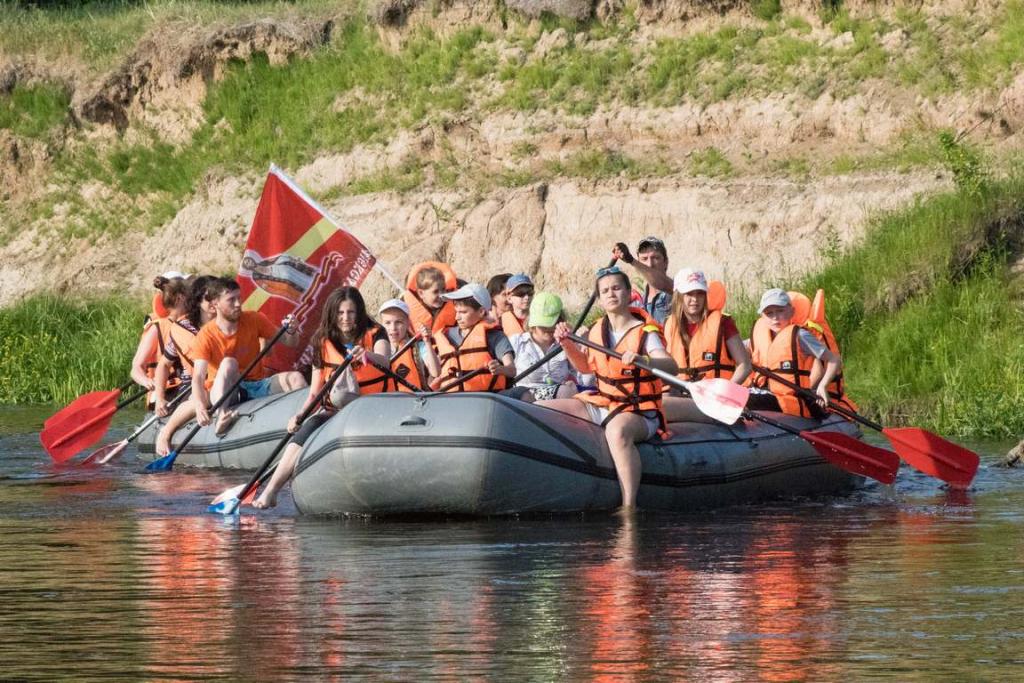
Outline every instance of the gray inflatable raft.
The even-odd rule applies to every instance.
[[[402,515],[419,514],[485,515],[615,509],[621,500],[614,467],[601,428],[587,421],[497,395],[468,393],[440,395],[377,394],[358,399],[329,421],[305,444],[291,488],[297,508],[304,514]],[[637,504],[644,509],[681,511],[780,498],[844,493],[863,483],[862,478],[830,465],[801,438],[752,421],[731,426],[702,423],[671,424],[672,438],[640,445],[643,473]],[[859,436],[858,428],[836,417],[821,423],[772,413],[772,417],[802,429],[826,429]]]
[[[286,433],[287,422],[300,408],[308,394],[308,389],[303,389],[285,394],[278,394],[240,404],[235,408],[239,414],[239,418],[223,437],[217,437],[213,425],[203,428],[179,455],[174,464],[179,465],[210,468],[230,468],[256,470],[263,463]],[[155,425],[142,433],[136,441],[140,459],[145,462],[155,460],[154,443],[158,432],[166,420],[159,420]],[[196,424],[193,420],[176,432],[171,441],[172,448],[176,448]]]

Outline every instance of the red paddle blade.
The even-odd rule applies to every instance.
[[[49,427],[59,421],[76,417],[76,413],[80,410],[102,406],[106,404],[116,405],[120,395],[120,390],[113,390],[109,391],[96,391],[85,394],[77,398],[45,421],[44,427]]]
[[[40,435],[40,440],[44,448],[56,462],[61,463],[94,444],[106,433],[111,418],[115,411],[115,405],[102,406],[83,409],[77,412],[78,419],[71,421],[65,419],[44,428]]]
[[[886,428],[881,431],[888,437],[897,453],[909,464],[923,473],[939,478],[956,488],[966,488],[972,481],[979,466],[980,458],[976,453],[949,441],[935,434],[919,428]]]
[[[241,504],[247,505],[251,505],[257,496],[259,488],[259,484],[253,486],[247,494],[241,500]]]
[[[847,471],[869,477],[885,484],[892,484],[895,480],[899,465],[899,456],[891,451],[873,446],[843,433],[827,431],[821,432],[802,431],[800,436],[810,442],[822,457],[838,467]]]

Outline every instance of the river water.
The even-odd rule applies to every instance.
[[[203,512],[211,496],[246,479],[237,473],[189,471],[144,475],[130,451],[120,462],[103,468],[53,467],[38,444],[37,430],[49,411],[38,408],[2,408],[0,420],[0,678],[6,680],[178,680],[411,679],[794,680],[830,681],[885,677],[897,680],[1020,680],[1024,667],[1024,471],[994,467],[1006,444],[983,444],[983,465],[971,492],[948,494],[936,481],[904,468],[895,487],[872,486],[850,497],[734,508],[699,514],[645,515],[631,521],[603,515],[548,518],[405,522],[297,517],[286,491],[276,511],[229,520]],[[125,437],[137,415],[126,415],[115,424],[107,440]]]

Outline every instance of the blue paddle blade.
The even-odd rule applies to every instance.
[[[236,497],[232,497],[218,503],[207,506],[207,512],[213,514],[218,514],[226,516],[235,515],[239,514],[240,503],[241,503],[240,499]]]
[[[178,454],[177,451],[171,451],[168,455],[158,459],[148,464],[145,469],[151,472],[166,471],[170,471]]]

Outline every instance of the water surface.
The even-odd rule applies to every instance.
[[[983,466],[971,492],[949,494],[936,481],[904,468],[895,487],[872,486],[850,497],[734,508],[699,514],[642,516],[630,522],[604,515],[525,519],[390,521],[298,518],[287,494],[274,512],[226,520],[203,512],[211,496],[246,479],[237,473],[187,470],[144,475],[131,452],[114,465],[100,468],[53,467],[38,445],[37,430],[48,409],[0,407],[0,678],[17,680],[100,679],[164,680],[509,678],[535,679],[844,680],[886,676],[896,680],[1016,680],[1024,668],[1024,471],[993,468],[1006,444],[984,444]],[[137,414],[116,422],[107,441],[127,435]]]

